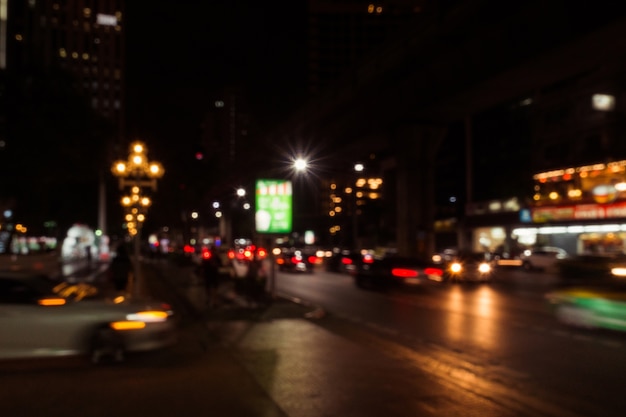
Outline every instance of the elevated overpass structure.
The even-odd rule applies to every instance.
[[[389,43],[372,54],[368,59],[298,110],[267,139],[288,142],[298,139],[332,148],[337,159],[354,157],[356,150],[386,151],[390,155],[396,174],[396,233],[398,250],[404,254],[430,254],[434,248],[433,224],[434,220],[433,192],[435,156],[449,125],[500,104],[530,96],[554,84],[592,73],[609,75],[624,68],[626,63],[626,4],[605,0],[582,2],[532,0],[521,2],[490,0],[463,0],[454,2],[443,12],[420,17]]]

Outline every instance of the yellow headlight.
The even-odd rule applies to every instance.
[[[43,298],[38,300],[38,304],[44,306],[56,306],[65,305],[67,301],[63,298],[51,297],[49,298]]]
[[[125,317],[129,320],[133,321],[152,322],[161,322],[166,321],[168,317],[168,312],[162,311],[154,310],[156,311],[143,311],[132,314],[129,314]]]
[[[110,323],[110,327],[115,330],[135,330],[142,329],[146,327],[146,323],[141,321],[117,321],[119,322],[114,322]]]
[[[616,268],[612,268],[611,271],[612,275],[621,277],[625,277],[626,275],[626,267],[614,267]]]

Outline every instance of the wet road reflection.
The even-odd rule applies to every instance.
[[[612,415],[594,409],[617,410],[626,408],[626,400],[620,392],[619,383],[626,371],[626,364],[622,359],[626,344],[626,334],[572,328],[559,323],[550,308],[545,295],[559,285],[558,278],[545,273],[530,273],[514,270],[492,284],[447,284],[385,292],[359,290],[349,276],[321,272],[309,277],[279,276],[279,289],[323,306],[334,316],[352,325],[361,326],[386,341],[407,347],[418,354],[413,358],[420,367],[443,371],[444,375],[456,375],[457,381],[473,386],[472,380],[478,376],[494,383],[500,388],[528,393],[528,398],[542,398],[578,411],[572,415]]]
[[[446,323],[444,327],[448,338],[453,342],[472,343],[483,349],[494,349],[498,340],[494,327],[494,320],[498,320],[499,306],[491,288],[483,286],[475,291],[465,291],[459,286],[454,286],[447,295],[446,309],[451,313],[446,316]]]

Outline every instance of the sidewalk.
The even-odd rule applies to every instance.
[[[176,298],[193,318],[183,325],[180,357],[184,357],[190,374],[194,379],[194,393],[181,393],[182,397],[203,395],[202,408],[213,415],[227,415],[233,417],[266,416],[270,417],[369,416],[404,417],[407,413],[421,416],[494,415],[505,417],[524,414],[518,409],[491,402],[486,402],[470,390],[457,387],[448,365],[357,329],[345,328],[316,306],[279,296],[258,304],[226,303],[215,309],[207,309],[203,285],[192,275],[192,267],[177,268],[164,262],[145,262],[143,266],[148,287]],[[475,404],[479,401],[481,405],[478,412],[468,413],[467,404]],[[409,362],[416,366],[405,366]]]
[[[259,297],[251,298],[244,295],[236,288],[238,281],[243,278],[224,278],[218,290],[218,301],[216,307],[209,308],[208,297],[202,279],[195,274],[195,266],[177,266],[165,261],[144,261],[143,266],[145,283],[145,287],[148,292],[168,293],[170,297],[175,298],[175,303],[184,309],[184,314],[199,320],[212,321],[241,320],[248,320],[255,321],[272,317],[279,317],[308,318],[309,313],[320,314],[318,308],[301,300],[295,300],[280,294],[273,297],[267,293]],[[156,285],[164,285],[159,289],[153,288]]]

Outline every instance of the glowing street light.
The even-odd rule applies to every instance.
[[[160,162],[153,161],[149,161],[147,157],[147,149],[143,142],[137,141],[131,143],[127,160],[118,160],[114,162],[111,168],[113,174],[119,178],[120,190],[127,186],[133,187],[136,186],[148,186],[156,191],[156,180],[161,178],[165,172]]]
[[[160,162],[149,161],[147,155],[147,149],[144,143],[140,141],[136,141],[130,144],[127,160],[116,160],[111,167],[111,172],[118,178],[119,189],[123,191],[128,188],[129,194],[121,197],[121,205],[126,209],[125,218],[128,234],[134,238],[134,281],[133,290],[137,292],[141,282],[139,258],[140,254],[140,235],[141,227],[145,220],[145,213],[152,202],[150,198],[142,193],[146,187],[156,192],[157,187],[157,180],[161,178],[165,172]]]
[[[294,160],[293,166],[296,171],[301,172],[306,170],[308,166],[308,161],[302,158],[298,158]]]

